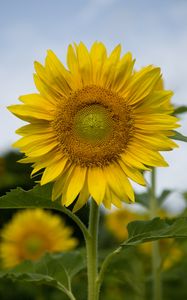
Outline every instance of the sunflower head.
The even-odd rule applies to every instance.
[[[168,166],[159,151],[171,150],[176,147],[175,143],[169,138],[174,128],[178,127],[176,118],[170,115],[173,110],[170,100],[173,92],[164,90],[161,75],[160,69],[151,65],[143,68],[139,71],[134,71],[134,61],[130,52],[121,57],[121,48],[119,45],[108,55],[105,46],[101,43],[95,42],[89,51],[83,43],[73,46],[69,46],[67,54],[67,67],[65,67],[51,50],[48,51],[44,67],[39,63],[35,63],[36,74],[34,78],[38,93],[27,95],[20,97],[21,105],[13,105],[9,108],[11,112],[28,123],[16,131],[22,138],[13,145],[19,148],[27,157],[21,161],[33,163],[33,174],[42,169],[43,173],[41,180],[41,185],[54,181],[52,201],[61,196],[63,205],[69,206],[76,198],[75,211],[85,204],[90,196],[99,204],[103,203],[108,209],[113,204],[120,208],[122,201],[134,202],[134,194],[129,179],[145,186],[145,181],[142,175],[142,171],[149,170],[149,167]]]
[[[58,252],[67,251],[73,249],[77,244],[77,240],[71,236],[72,234],[72,229],[64,224],[63,220],[58,216],[40,209],[33,210],[29,209],[16,213],[11,221],[2,229],[1,236],[2,239],[0,247],[0,254],[2,261],[3,267],[13,267],[21,262],[26,259],[35,260],[39,258],[46,252]]]

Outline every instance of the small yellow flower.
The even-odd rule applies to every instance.
[[[102,202],[107,209],[113,204],[118,207],[122,206],[122,201],[134,202],[134,193],[129,178],[140,184],[145,186],[145,181],[142,175],[142,170],[148,170],[148,167],[167,166],[166,162],[158,151],[171,150],[177,146],[170,138],[173,129],[177,128],[177,118],[170,115],[173,110],[170,100],[173,93],[162,89],[161,74],[160,68],[151,65],[143,68],[139,71],[134,72],[134,60],[130,52],[121,57],[121,48],[119,44],[108,56],[105,46],[99,42],[95,42],[89,52],[83,43],[73,46],[69,46],[67,56],[67,69],[51,50],[48,51],[44,67],[36,61],[35,65],[36,73],[34,77],[35,83],[39,93],[31,94],[20,97],[21,105],[12,105],[9,110],[29,124],[17,130],[18,135],[24,136],[13,145],[19,148],[27,157],[22,162],[33,163],[33,174],[44,168],[41,180],[41,186],[49,182],[54,182],[52,194],[52,201],[62,196],[62,205],[68,206],[76,200],[74,211],[83,206],[91,195],[99,206]]]
[[[3,266],[6,268],[12,267],[27,259],[31,260],[35,260],[39,258],[46,252],[61,252],[70,250],[74,248],[78,243],[76,239],[71,237],[72,233],[72,229],[64,224],[63,220],[58,216],[40,209],[27,209],[19,212],[15,214],[12,220],[2,229],[1,236],[2,240],[0,246],[0,252]]]

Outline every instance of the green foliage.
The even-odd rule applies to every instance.
[[[140,260],[135,250],[127,249],[127,251],[121,251],[118,255],[114,256],[111,262],[106,271],[103,286],[101,290],[101,299],[113,300],[124,299],[124,295],[126,296],[125,299],[137,300],[145,300],[145,292],[144,283],[145,285],[144,270],[142,260]]]
[[[176,134],[170,137],[172,138],[172,139],[180,141],[187,142],[187,136],[185,136],[182,134],[176,131],[172,131]]]
[[[135,195],[136,202],[140,203],[142,205],[147,208],[149,207],[149,196],[147,192],[143,192],[145,193],[140,193]]]
[[[159,218],[156,218],[150,221],[136,221],[129,223],[127,227],[128,231],[128,239],[121,245],[124,246],[132,246],[147,242],[168,238],[183,238],[187,237],[187,218],[180,218],[173,220],[163,220]]]
[[[173,191],[171,190],[165,189],[167,190],[163,190],[159,197],[157,198],[159,205],[163,205],[162,204],[166,199]]]
[[[80,251],[72,251],[72,252],[56,254],[47,254],[40,259],[40,260],[35,262],[31,261],[26,261],[22,263],[14,268],[10,269],[7,271],[0,271],[0,278],[6,279],[10,279],[14,281],[20,281],[31,282],[37,284],[43,284],[51,286],[62,291],[68,295],[71,295],[71,282],[74,276],[76,276],[81,270],[85,268],[86,263],[85,262],[84,254]]]
[[[43,208],[49,208],[54,209],[61,210],[62,206],[61,205],[58,201],[52,202],[51,199],[51,184],[46,185],[42,186],[37,185],[32,189],[28,191],[26,191],[21,188],[19,188],[12,190],[5,195],[1,197],[0,198],[0,208],[34,208],[38,207]]]
[[[174,111],[174,115],[182,114],[187,112],[187,106],[178,106],[180,107],[176,107]]]
[[[18,186],[20,186],[26,189],[32,188],[35,184],[34,179],[30,179],[30,174],[32,170],[30,164],[25,165],[17,162],[22,158],[23,158],[23,155],[18,152],[16,152],[10,151],[12,152],[7,152],[0,160],[0,179],[1,177],[0,184],[0,195],[3,195],[7,190],[11,188],[15,188]]]
[[[173,220],[162,220],[158,218],[148,221],[134,221],[128,225],[129,238],[122,244],[122,248],[126,250],[112,258],[107,270],[103,288],[101,291],[101,297],[104,299],[122,299],[125,292],[127,299],[138,300],[142,300],[146,299],[144,288],[145,278],[142,262],[128,247],[147,242],[161,239],[178,237],[187,237],[187,217]],[[76,251],[62,254],[47,254],[40,260],[36,262],[26,261],[15,268],[7,271],[0,271],[0,277],[2,280],[9,279],[16,281],[21,281],[39,284],[45,284],[65,293],[64,298],[75,299],[71,291],[71,284],[73,279],[73,289],[78,298],[85,299],[85,288],[81,288],[86,284],[86,272],[81,272],[86,268],[85,255],[83,252]],[[18,188],[9,192],[0,198],[0,208],[35,208],[37,207],[58,210],[68,214],[72,214],[70,210],[62,206],[59,200],[52,202],[51,197],[52,184],[42,186],[38,185],[28,191]],[[139,202],[148,207],[149,205],[148,192],[137,196]],[[165,189],[158,198],[161,205],[171,191]],[[115,293],[109,292],[109,286],[115,290]],[[79,279],[84,275],[84,280]],[[100,235],[103,233],[101,229]]]

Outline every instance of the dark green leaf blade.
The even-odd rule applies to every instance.
[[[127,240],[121,245],[124,246],[132,246],[143,243],[157,240],[167,238],[172,238],[187,237],[187,218],[180,218],[173,220],[163,220],[159,218],[156,218],[150,221],[136,221],[129,223],[127,227],[129,236]]]
[[[47,254],[41,258],[41,260],[35,262],[29,261],[25,261],[19,265],[14,268],[7,270],[0,271],[0,278],[7,278],[13,280],[13,281],[18,280],[29,282],[32,282],[38,284],[44,284],[52,286],[58,289],[61,285],[65,287],[65,288],[68,287],[68,277],[64,268],[61,264],[61,267],[59,263],[54,257],[53,259],[52,255]],[[60,279],[59,276],[59,265],[60,267]]]
[[[147,208],[149,208],[149,196],[148,192],[143,192],[145,193],[141,193],[135,194],[135,196],[136,202],[141,204],[142,205]]]
[[[160,206],[166,199],[173,191],[172,190],[168,190],[166,189],[165,191],[164,189],[158,198],[158,202],[160,203]]]
[[[183,106],[185,105],[177,107],[176,107],[173,114],[175,115],[180,114],[186,113],[187,111],[187,106]]]
[[[180,141],[187,142],[187,136],[185,136],[182,134],[176,131],[174,131],[175,135],[171,136],[172,139]]]
[[[84,269],[86,264],[85,262],[84,255],[80,251],[76,250],[77,251],[73,251],[65,253],[51,254],[47,253],[39,260],[34,262],[32,261],[25,261],[19,265],[11,269],[7,270],[0,271],[0,278],[5,278],[10,279],[14,281],[19,280],[27,282],[32,282],[38,284],[45,284],[64,291],[68,291],[69,287],[70,280],[83,269]]]
[[[34,208],[38,207],[43,208],[49,208],[60,209],[61,207],[60,203],[58,201],[52,202],[51,199],[52,184],[48,184],[43,186],[37,185],[32,189],[27,191],[23,190],[23,189],[18,187],[17,189],[12,190],[5,195],[1,197],[0,198],[0,208]]]

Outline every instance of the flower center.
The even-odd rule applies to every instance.
[[[94,144],[104,139],[111,133],[112,129],[112,119],[111,119],[109,114],[105,108],[99,105],[97,105],[93,104],[93,105],[85,107],[79,110],[77,114],[75,115],[73,127],[77,136],[84,140]]]
[[[43,250],[44,244],[41,238],[42,237],[34,236],[35,235],[28,237],[25,242],[25,249],[28,257],[26,258],[30,258],[33,257],[34,259],[35,255],[37,257]]]
[[[104,167],[117,160],[127,147],[129,141],[133,134],[134,129],[133,124],[132,109],[126,103],[125,99],[108,89],[93,85],[91,85],[70,93],[68,101],[59,101],[57,108],[55,117],[51,124],[56,134],[56,137],[59,142],[59,148],[65,156],[67,156],[70,162],[77,164],[83,167]]]

